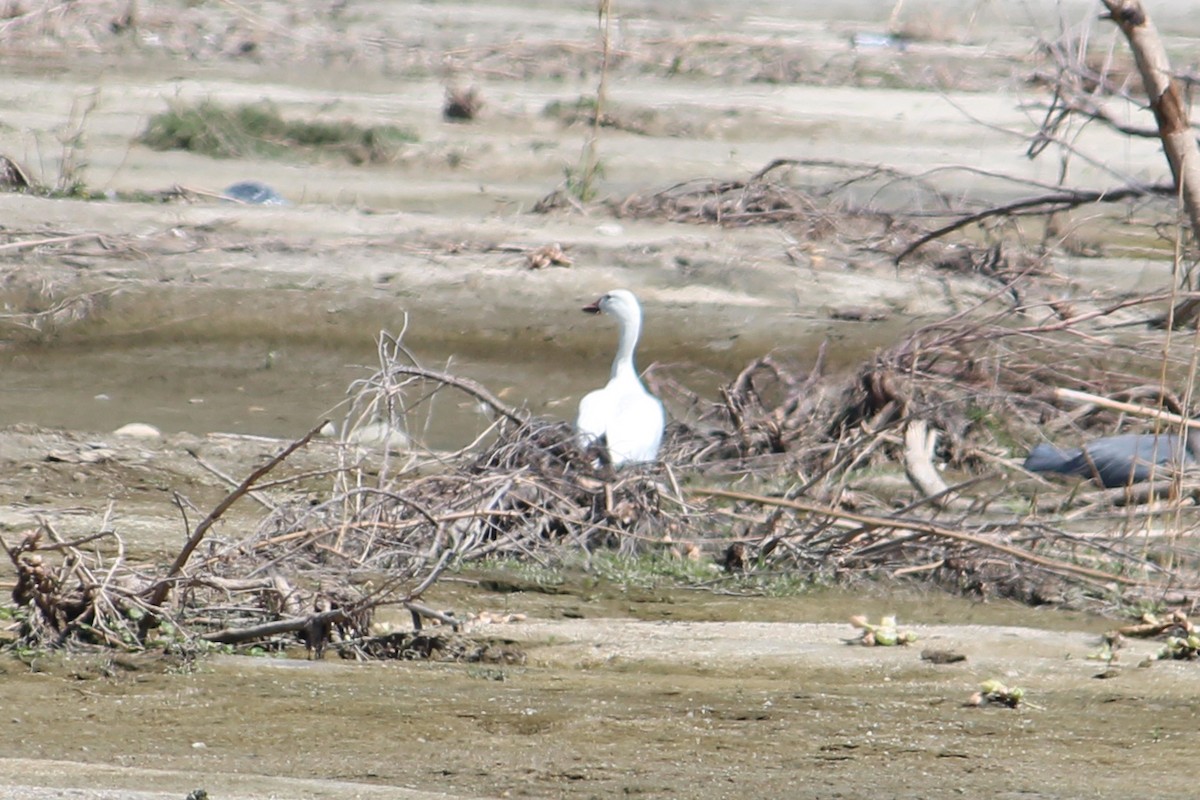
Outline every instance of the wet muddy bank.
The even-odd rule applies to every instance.
[[[1004,289],[993,277],[890,262],[888,249],[848,248],[784,225],[740,229],[617,217],[607,208],[528,213],[576,167],[587,130],[547,111],[596,92],[595,11],[562,5],[364,4],[335,13],[303,3],[142,8],[142,20],[121,22],[127,3],[89,4],[90,17],[22,15],[0,56],[11,67],[0,147],[50,185],[62,178],[73,105],[99,91],[80,140],[87,189],[129,199],[182,186],[211,192],[248,177],[268,182],[293,202],[284,209],[247,209],[218,204],[67,200],[1,194],[3,303],[36,315],[73,296],[89,300],[9,339],[0,353],[0,533],[7,542],[43,523],[70,537],[112,526],[133,565],[172,559],[192,524],[241,478],[337,406],[350,382],[376,366],[374,335],[401,329],[421,360],[482,382],[514,406],[570,420],[578,397],[606,376],[615,332],[577,309],[615,285],[635,289],[648,310],[641,362],[677,370],[708,396],[752,359],[773,352],[805,374],[825,340],[828,373],[856,366],[922,323],[958,312]],[[552,593],[492,590],[457,572],[428,597],[439,608],[526,614],[526,621],[479,631],[522,647],[526,664],[317,662],[213,655],[191,663],[105,654],[22,654],[0,660],[0,704],[9,728],[0,751],[0,797],[181,797],[203,785],[213,797],[579,796],[726,797],[1189,796],[1195,735],[1194,663],[1137,664],[1158,645],[1134,642],[1111,671],[1092,657],[1109,622],[1078,613],[901,593],[896,583],[859,585],[847,596],[731,597],[592,573]],[[1045,18],[991,3],[959,13],[907,2],[907,44],[853,37],[886,30],[894,2],[769,4],[748,15],[711,2],[676,10],[625,7],[609,96],[618,127],[602,129],[603,191],[615,199],[702,178],[742,179],[782,156],[901,166],[952,194],[985,203],[1024,191],[977,170],[1055,181],[1061,163],[1024,157],[1038,87],[1029,81],[1036,36],[1057,34],[1058,13],[1093,20],[1091,5],[1071,2]],[[133,143],[148,118],[174,99],[273,102],[286,114],[412,125],[420,138],[393,163],[364,168],[329,159],[217,160]],[[1099,227],[1113,259],[1047,259],[1053,296],[1088,299],[1097,285],[1121,290],[1166,282],[1171,248],[1100,218],[1080,222],[1085,246]],[[1113,141],[1092,125],[1074,143],[1111,154],[1106,166],[1139,177],[1163,173],[1157,142]],[[921,637],[913,648],[873,649],[845,646],[854,614],[896,614]],[[454,447],[484,423],[472,403],[446,396],[428,443]],[[447,84],[477,84],[487,105],[476,124],[449,124],[439,114]],[[1028,706],[1014,710],[963,706],[985,678],[1027,689]],[[1190,5],[1163,3],[1173,53],[1195,50]],[[260,523],[266,510],[244,498],[212,534],[234,541]],[[296,456],[295,468],[318,472],[337,460],[332,443],[319,440]],[[922,209],[931,196],[904,182],[878,194],[894,207]],[[530,270],[527,252],[559,243],[573,266]],[[132,442],[111,432],[130,421],[155,423],[166,435]],[[924,646],[962,650],[966,663],[937,667],[919,658]],[[1072,175],[1083,184],[1109,185],[1107,172],[1080,161]],[[315,480],[279,492],[304,501],[329,489]],[[14,580],[8,561],[0,563],[0,590]]]
[[[39,669],[7,660],[0,689],[20,737],[11,740],[0,765],[10,782],[21,764],[58,765],[60,777],[46,785],[75,785],[61,775],[88,776],[90,763],[118,765],[100,782],[177,797],[196,786],[253,798],[274,786],[265,775],[287,775],[289,797],[375,796],[371,787],[387,786],[460,796],[609,796],[618,793],[715,798],[757,794],[825,798],[853,784],[855,796],[954,797],[966,792],[994,793],[998,784],[1027,797],[1061,798],[1090,794],[1165,797],[1187,792],[1186,743],[1192,736],[1191,664],[1160,664],[1138,670],[1138,646],[1114,678],[1095,680],[1102,667],[1086,658],[1096,643],[1091,635],[991,626],[915,626],[921,644],[884,650],[842,645],[849,625],[785,623],[642,623],[602,618],[496,626],[487,632],[520,642],[530,657],[524,666],[461,664],[355,664],[236,658],[209,659],[182,673],[164,673],[151,664],[119,666],[110,677],[97,676],[93,658],[76,656]],[[1028,691],[1025,709],[969,708],[963,704],[980,680],[998,675]],[[919,659],[921,646],[955,647],[969,656],[963,664],[936,667]],[[30,716],[70,685],[75,714]],[[1132,765],[1149,760],[1163,769],[1152,788]]]

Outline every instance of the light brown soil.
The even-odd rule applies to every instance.
[[[1096,680],[1105,667],[1086,658],[1096,648],[1094,635],[995,625],[914,626],[922,641],[908,648],[874,649],[841,644],[853,633],[847,624],[648,622],[604,618],[493,626],[475,633],[511,639],[527,647],[527,665],[318,663],[239,658],[208,659],[193,672],[163,674],[152,665],[125,658],[100,678],[96,659],[34,660],[34,671],[6,663],[0,695],[12,724],[0,769],[0,796],[39,796],[25,786],[75,787],[70,797],[115,797],[83,788],[96,786],[147,791],[137,797],[176,798],[204,786],[212,796],[375,797],[409,788],[461,796],[604,797],[622,794],[716,798],[744,796],[931,798],[971,794],[1033,797],[1188,796],[1188,746],[1194,739],[1193,665],[1164,663],[1141,669],[1134,666],[1152,646],[1138,645],[1123,653],[1114,678]],[[964,705],[981,680],[994,677],[1027,690],[1025,709],[975,708]],[[922,646],[957,650],[969,656],[965,663],[936,667],[918,658]],[[1142,766],[1152,763],[1158,768],[1150,784]],[[889,601],[858,599],[859,608]]]
[[[0,252],[5,307],[102,291],[81,324],[58,320],[0,352],[0,535],[12,536],[45,518],[65,533],[93,532],[108,511],[137,559],[173,554],[183,534],[174,491],[207,510],[228,490],[194,455],[238,478],[280,445],[250,436],[296,437],[331,411],[372,362],[379,329],[399,330],[430,364],[443,361],[540,413],[570,418],[576,397],[606,373],[612,337],[576,308],[618,284],[638,291],[648,312],[641,362],[675,364],[712,390],[749,359],[771,350],[810,366],[817,344],[828,339],[830,370],[854,363],[907,328],[996,289],[983,278],[944,275],[771,227],[736,229],[617,219],[606,213],[528,213],[577,163],[587,127],[564,127],[542,109],[595,92],[595,9],[565,4],[378,3],[141,3],[135,28],[120,27],[127,2],[36,6],[3,23],[0,149],[53,185],[72,101],[98,88],[100,100],[85,122],[88,188],[149,193],[179,185],[213,192],[248,177],[269,183],[294,202],[287,208],[60,200],[0,194],[3,234],[23,239],[95,234],[91,239]],[[854,597],[751,599],[582,584],[563,597],[491,594],[446,586],[437,600],[449,608],[523,611],[531,621],[476,632],[514,640],[529,653],[526,666],[315,662],[215,657],[189,671],[148,657],[46,656],[0,663],[0,798],[181,798],[201,786],[214,798],[535,797],[1190,797],[1197,707],[1193,664],[1136,665],[1154,645],[1134,645],[1111,680],[1089,659],[1105,622],[1060,613],[868,592]],[[915,173],[958,164],[1052,182],[1059,163],[1024,159],[1026,75],[1035,34],[1053,35],[1056,11],[1003,4],[906,3],[901,23],[918,38],[906,48],[853,49],[852,33],[885,31],[892,1],[822,4],[701,3],[621,6],[610,92],[613,107],[647,132],[601,131],[602,192],[617,197],[699,177],[745,177],[779,156],[898,165]],[[130,144],[147,119],[175,97],[274,102],[287,114],[410,124],[421,137],[394,165],[218,160]],[[849,613],[894,613],[922,636],[915,648],[849,648]],[[1120,172],[1155,176],[1164,170],[1155,142],[1112,142],[1090,128],[1075,143],[1105,149]],[[1164,263],[1097,262],[1064,270],[1123,286],[1165,280]],[[478,85],[487,105],[475,124],[445,124],[438,111],[448,84]],[[963,707],[982,679],[1024,686],[1029,704],[1020,710]],[[1188,3],[1161,3],[1172,52],[1190,52],[1198,31]],[[430,428],[433,446],[459,446],[473,411],[448,406]],[[530,271],[520,249],[561,243],[575,265]],[[1012,187],[956,171],[941,188],[1011,196]],[[135,420],[162,427],[164,439],[123,441],[109,432]],[[933,667],[918,658],[925,644],[964,651],[966,664]],[[882,311],[882,323],[834,319],[845,306]],[[243,501],[222,524],[252,525],[261,511]],[[317,468],[332,455],[318,442],[296,462]],[[1104,186],[1109,176],[1080,163],[1079,181]],[[1093,4],[1076,3],[1067,12],[1095,18]]]

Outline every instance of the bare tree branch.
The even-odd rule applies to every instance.
[[[1175,183],[1194,231],[1200,231],[1200,147],[1192,133],[1187,111],[1178,83],[1173,78],[1166,52],[1156,28],[1139,0],[1102,0],[1109,12],[1108,17],[1116,23],[1128,40],[1148,95]]]
[[[160,607],[168,595],[174,579],[183,569],[195,549],[213,524],[241,497],[246,494],[257,481],[276,467],[294,452],[307,444],[328,422],[323,421],[304,436],[291,444],[265,464],[251,473],[202,521],[197,526],[165,575],[152,586],[148,600],[149,606]]]
[[[1032,213],[1043,214],[1056,212],[1099,202],[1120,202],[1128,199],[1152,195],[1171,196],[1175,194],[1174,188],[1163,183],[1147,187],[1129,186],[1106,190],[1068,190],[1022,199],[967,215],[923,235],[912,242],[893,259],[897,264],[922,246],[947,234],[967,226],[990,218],[1011,215]]]

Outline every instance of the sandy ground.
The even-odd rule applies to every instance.
[[[0,533],[9,537],[44,518],[66,533],[91,531],[110,517],[139,557],[174,552],[182,530],[172,493],[208,509],[229,485],[197,459],[238,477],[279,445],[253,436],[296,437],[333,409],[373,355],[376,332],[408,326],[407,340],[434,363],[447,359],[536,412],[570,418],[578,394],[606,373],[611,342],[576,309],[617,284],[639,292],[648,313],[641,363],[679,364],[714,387],[749,359],[771,350],[808,365],[824,340],[832,368],[853,363],[903,330],[995,290],[984,278],[945,275],[918,263],[898,271],[886,257],[779,227],[733,229],[620,219],[601,211],[531,215],[530,210],[577,162],[587,130],[544,114],[547,104],[595,93],[595,11],[562,3],[142,3],[137,26],[124,26],[125,3],[96,2],[83,9],[36,4],[1,24],[0,149],[51,185],[62,172],[64,130],[84,129],[83,179],[96,192],[156,192],[178,185],[212,192],[245,177],[267,181],[293,202],[283,209],[0,196],[5,241],[81,236],[69,242],[0,250],[6,310],[102,291],[83,325],[55,324],[0,352]],[[524,667],[212,659],[195,668],[79,657],[0,662],[0,798],[182,798],[201,786],[214,798],[539,797],[1175,797],[1192,795],[1191,755],[1197,743],[1192,664],[1137,666],[1152,644],[1123,653],[1117,678],[1096,680],[1099,622],[1056,614],[864,596],[851,603],[799,598],[739,602],[618,589],[603,597],[450,596],[456,607],[528,610],[530,622],[487,633],[515,640],[530,656]],[[655,4],[621,4],[609,98],[617,112],[648,121],[648,132],[602,131],[603,193],[615,197],[702,177],[743,178],[778,156],[887,164],[934,177],[947,193],[997,199],[1023,192],[990,172],[1052,182],[1060,163],[1025,159],[1023,138],[1039,118],[1028,77],[1034,40],[1059,25],[1095,25],[1093,4],[905,3],[898,23],[917,38],[905,47],[853,47],[854,34],[886,32],[891,1],[760,3],[752,11],[704,1],[667,14]],[[274,103],[286,114],[407,124],[420,136],[392,165],[354,166],[335,160],[216,160],[132,144],[148,118],[176,99]],[[1074,165],[1071,177],[1085,187],[1164,174],[1157,145],[1116,139],[1093,125],[1072,141],[1107,157]],[[1163,281],[1170,265],[1148,258],[1059,263],[1062,295],[1087,294],[1089,280],[1124,287]],[[845,647],[847,613],[889,613],[899,608],[923,639],[916,648],[882,651]],[[1031,704],[1021,711],[964,708],[963,701],[987,677],[1026,686]],[[1188,2],[1155,4],[1172,54],[1194,53],[1200,30]],[[450,125],[438,113],[447,85],[477,85],[487,103],[478,123]],[[559,242],[575,265],[530,271],[521,251]],[[919,208],[928,198],[905,183],[874,198],[882,206]],[[935,667],[918,659],[925,644],[966,652],[966,665]],[[125,422],[153,422],[166,437],[124,441],[110,432]],[[464,417],[450,411],[430,443],[453,447]],[[838,318],[844,308],[867,308],[884,318],[871,324]],[[225,524],[253,524],[260,510],[239,505]],[[332,455],[318,443],[297,464],[317,467]],[[69,120],[99,90],[82,126]]]
[[[1043,798],[1187,795],[1190,778],[1185,766],[1195,734],[1192,664],[1138,665],[1156,646],[1134,643],[1110,670],[1087,657],[1097,649],[1094,634],[992,624],[913,625],[918,645],[887,650],[848,646],[849,625],[778,622],[652,622],[597,618],[534,622],[476,630],[527,648],[523,666],[316,663],[235,657],[209,659],[193,671],[165,675],[149,663],[122,663],[109,678],[87,657],[5,666],[0,691],[15,731],[0,762],[0,797],[177,798],[201,786],[213,797],[368,798],[372,797],[609,796],[628,792],[653,796],[954,797],[964,793]],[[1027,689],[1025,708],[969,708],[968,696],[988,677]],[[954,650],[967,661],[939,667],[920,660],[922,648]],[[45,704],[65,691],[73,697],[74,716],[47,715]],[[1141,765],[1157,765],[1150,785]]]

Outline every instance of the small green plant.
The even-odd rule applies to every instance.
[[[619,585],[643,588],[654,588],[666,585],[688,585],[712,578],[712,571],[706,563],[679,558],[659,553],[630,556],[607,552],[600,552],[593,555],[590,565],[590,572],[600,578]]]
[[[588,201],[595,196],[595,182],[601,175],[601,164],[598,152],[599,134],[607,100],[607,78],[611,41],[611,9],[610,0],[598,0],[597,17],[601,35],[602,55],[599,80],[594,101],[594,114],[592,128],[582,150],[578,169],[574,171],[574,181],[569,170],[568,174],[567,189],[569,194],[584,202]]]
[[[1011,451],[1023,450],[1023,444],[1015,437],[1010,429],[993,411],[978,405],[971,404],[967,407],[966,412],[968,419],[975,425],[989,432],[995,439],[999,445]]]
[[[153,116],[137,141],[157,150],[178,149],[218,158],[258,157],[279,158],[300,152],[309,155],[336,154],[355,164],[388,162],[395,159],[401,145],[417,141],[417,135],[409,129],[390,125],[364,127],[350,121],[286,120],[274,105],[268,102],[227,107],[208,99],[193,105],[174,103],[167,111]]]
[[[596,197],[595,180],[603,177],[605,173],[603,163],[597,160],[591,167],[590,171],[585,172],[570,166],[564,167],[564,181],[568,194],[584,203],[590,201]]]
[[[520,580],[542,587],[556,587],[561,585],[567,580],[566,572],[559,567],[530,560],[521,560],[513,558],[488,558],[481,561],[477,566],[481,571],[510,575]]]
[[[57,176],[52,185],[45,181],[29,187],[32,193],[54,197],[89,198],[85,180],[85,172],[88,165],[86,156],[87,146],[87,120],[100,102],[100,89],[95,89],[85,94],[74,98],[66,121],[56,134],[61,150]]]
[[[584,122],[594,125],[598,112],[596,97],[580,96],[573,100],[553,100],[548,102],[543,109],[543,115],[549,118],[558,120],[563,123],[569,125]]]

